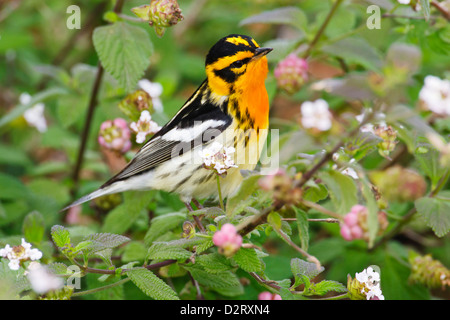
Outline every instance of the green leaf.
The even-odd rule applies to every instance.
[[[296,277],[305,276],[309,279],[312,279],[322,272],[325,268],[322,266],[318,269],[316,264],[315,263],[307,262],[298,258],[293,258],[290,263],[291,267],[291,271],[295,278]]]
[[[248,272],[259,272],[263,270],[263,266],[264,266],[260,259],[259,259],[255,249],[251,248],[240,248],[235,254],[233,257],[234,261],[239,265],[239,267]]]
[[[294,207],[294,210],[296,214],[297,229],[298,229],[299,236],[301,247],[304,251],[307,251],[309,246],[309,225],[308,220],[307,213],[302,210],[298,208]]]
[[[51,234],[53,241],[58,248],[65,248],[70,246],[71,244],[70,235],[69,231],[62,226],[58,225],[56,225],[51,228]]]
[[[258,181],[261,175],[250,175],[244,179],[242,183],[236,193],[227,200],[226,209],[227,216],[231,217],[240,212],[237,211],[244,209],[241,204],[247,204],[246,199],[252,195],[258,188]]]
[[[414,153],[415,158],[419,164],[424,173],[430,178],[433,188],[442,176],[445,170],[441,170],[439,162],[439,151],[435,147],[430,144],[426,138],[422,137],[418,137],[416,143]]]
[[[167,260],[170,259],[181,260],[185,260],[189,258],[192,254],[192,253],[178,246],[171,246],[169,242],[154,242],[152,246],[148,250],[147,256],[146,260],[163,259]]]
[[[308,188],[305,191],[303,195],[303,199],[306,200],[313,202],[318,202],[318,201],[326,199],[328,195],[328,191],[324,185],[322,184],[314,184],[308,184]]]
[[[24,220],[23,225],[23,233],[27,241],[33,243],[40,243],[43,238],[45,229],[45,225],[43,216],[37,211],[33,211],[27,215]]]
[[[209,254],[200,255],[195,258],[195,263],[202,267],[206,272],[214,274],[223,272],[228,271],[233,268],[230,263],[230,261],[224,256],[218,253],[213,253]]]
[[[447,234],[450,229],[450,191],[443,191],[437,195],[433,198],[425,197],[415,200],[415,206],[419,215],[424,219],[427,225],[432,228],[432,229],[438,237],[442,237]]]
[[[340,214],[345,214],[349,212],[352,206],[358,203],[357,188],[354,180],[350,177],[339,172],[335,171],[329,171],[327,172],[321,172],[320,177],[327,186],[328,186],[329,190],[330,197],[335,207],[336,212]]]
[[[222,272],[211,274],[200,268],[190,266],[192,267],[183,267],[188,271],[189,271],[193,278],[198,281],[199,284],[207,287],[218,292],[219,293],[226,296],[235,296],[243,294],[244,290],[237,276],[233,272],[229,271]]]
[[[241,21],[239,25],[241,26],[256,23],[281,24],[285,24],[290,25],[304,31],[306,30],[308,23],[307,18],[303,11],[297,7],[285,7],[263,12],[249,17]]]
[[[368,182],[364,178],[360,180],[362,185],[362,194],[365,199],[368,210],[368,219],[367,219],[369,234],[369,248],[371,248],[373,244],[379,229],[379,224],[378,215],[379,209],[374,195],[370,186]]]
[[[328,280],[324,280],[320,282],[310,286],[308,292],[305,292],[304,295],[317,295],[322,296],[329,292],[336,292],[340,293],[348,291],[347,290],[346,286],[336,281]]]
[[[4,173],[0,173],[0,188],[1,190],[0,195],[0,199],[9,199],[7,200],[16,199],[20,199],[26,197],[29,193],[28,189],[20,180],[13,176]]]
[[[420,0],[420,4],[426,21],[428,21],[430,17],[430,0]]]
[[[126,231],[134,222],[138,218],[140,214],[147,206],[151,199],[151,193],[147,192],[139,191],[129,191],[124,193],[124,199],[123,203],[118,206],[108,213],[106,218],[102,227],[102,232],[117,234],[120,234]]]
[[[330,55],[340,57],[348,63],[355,63],[360,65],[370,70],[379,71],[383,64],[380,54],[365,40],[363,38],[355,37],[349,37],[324,46],[323,45],[322,50]]]
[[[117,22],[111,25],[98,27],[94,30],[93,37],[94,46],[100,58],[103,67],[128,91],[132,91],[135,87],[138,81],[143,75],[150,63],[149,58],[153,51],[153,46],[147,32],[143,29],[139,27],[131,25],[125,22]]]
[[[150,226],[145,236],[144,240],[145,244],[149,245],[159,237],[164,234],[173,229],[181,225],[182,222],[186,220],[186,214],[179,212],[175,212],[173,213],[169,213],[158,216],[152,219]]]
[[[126,274],[137,287],[143,292],[150,297],[157,300],[179,300],[179,299],[175,291],[162,280],[155,275],[147,269],[143,268],[133,269],[127,272]]]

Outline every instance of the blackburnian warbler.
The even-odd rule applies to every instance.
[[[105,183],[97,190],[70,204],[66,209],[104,195],[131,190],[143,190],[156,189],[177,193],[185,204],[196,198],[203,199],[218,193],[216,172],[206,169],[202,160],[201,150],[218,142],[226,148],[234,148],[233,156],[235,165],[230,167],[221,182],[221,193],[225,198],[237,190],[243,179],[240,169],[253,170],[259,159],[262,147],[267,137],[269,108],[268,95],[264,83],[268,72],[268,63],[265,55],[273,49],[261,47],[249,36],[232,34],[219,40],[210,50],[206,57],[206,79],[171,120],[146,142],[124,169]]]

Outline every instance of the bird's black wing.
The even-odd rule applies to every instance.
[[[232,118],[225,112],[226,108],[222,108],[212,103],[209,99],[205,99],[205,94],[208,95],[206,80],[187,101],[174,117],[151,138],[137,153],[124,169],[105,183],[102,188],[107,186],[113,183],[148,171],[167,161],[174,157],[182,155],[187,150],[191,150],[199,145],[204,144],[217,137],[217,133],[223,132],[232,122]]]

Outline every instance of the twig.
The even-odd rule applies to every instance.
[[[322,213],[332,217],[338,220],[342,219],[342,216],[332,211],[327,209],[320,205],[310,201],[302,199],[301,202],[303,204],[308,207],[316,210]]]
[[[78,190],[79,176],[84,157],[84,155],[92,121],[95,109],[98,103],[98,96],[99,90],[104,72],[104,70],[99,60],[98,67],[96,76],[92,90],[85,122],[84,125],[81,138],[81,142],[79,147],[78,154],[76,162],[72,176],[73,182],[72,195],[75,195],[77,188]],[[125,0],[117,0],[113,10],[118,15],[121,11]]]
[[[130,280],[131,279],[127,277],[118,281],[105,286],[100,287],[88,290],[78,292],[74,292],[71,296],[71,297],[75,297],[85,295],[91,294],[111,288],[122,284]]]
[[[299,247],[283,232],[282,232],[276,228],[273,229],[292,247],[301,254],[307,258],[307,260],[315,264],[316,265],[318,270],[320,270],[321,266],[320,261],[315,257],[309,254],[305,251]]]
[[[448,20],[450,20],[450,11],[448,10],[437,1],[432,0],[430,3],[430,5],[434,6],[437,10],[441,12],[444,17]]]
[[[304,59],[308,58],[312,50],[319,40],[328,25],[329,22],[339,6],[342,2],[342,0],[337,0],[334,4],[324,21],[321,26],[319,30],[316,34],[314,38],[309,45],[305,52],[303,56]]]

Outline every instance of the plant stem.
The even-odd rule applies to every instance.
[[[220,181],[220,176],[218,175],[216,175],[217,181],[217,185],[219,198],[220,204],[222,210],[225,211],[223,201],[221,190]]]
[[[98,103],[98,95],[104,72],[104,69],[99,60],[98,67],[96,77],[92,89],[89,103],[85,121],[81,137],[81,142],[79,148],[76,162],[72,176],[73,181],[72,194],[74,196],[78,188],[80,171],[82,166],[88,138],[93,117],[95,109]],[[121,11],[125,0],[117,0],[114,7],[113,11],[118,15]]]
[[[319,29],[314,38],[309,45],[303,56],[304,59],[308,58],[311,52],[314,47],[318,42],[335,12],[342,2],[342,0],[336,0],[336,1]]]
[[[127,277],[127,278],[122,279],[114,283],[112,283],[108,285],[92,289],[78,292],[73,293],[71,297],[75,297],[85,295],[91,294],[111,288],[122,284],[130,280],[131,279]]]

